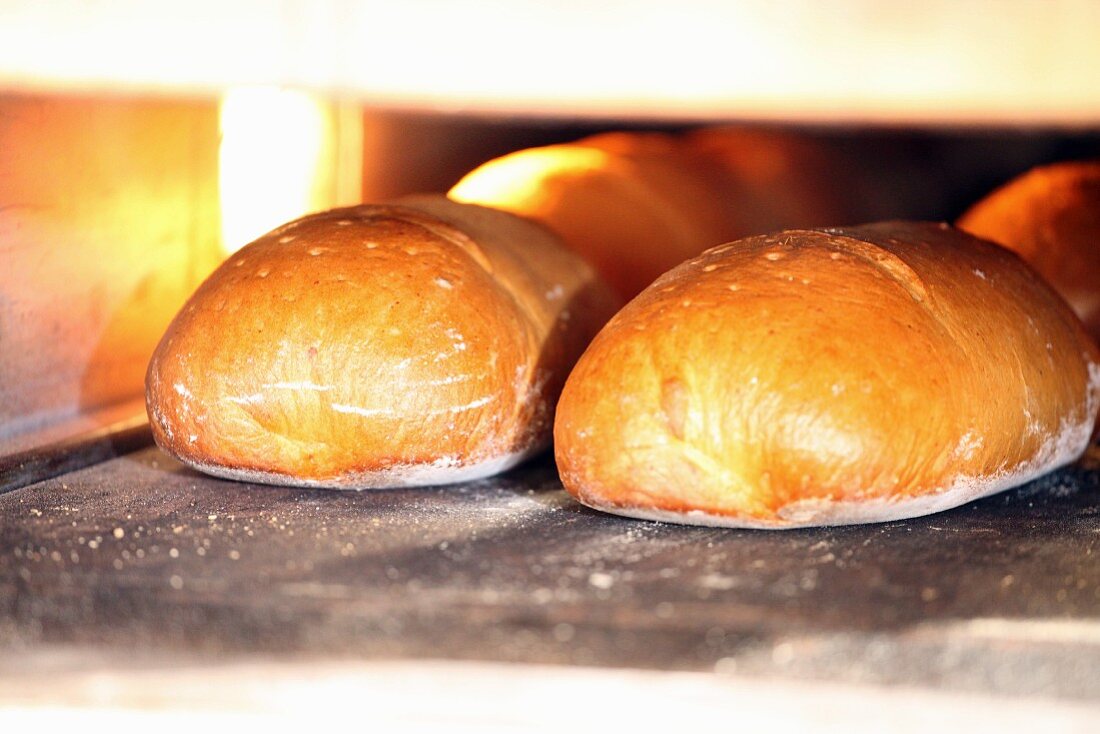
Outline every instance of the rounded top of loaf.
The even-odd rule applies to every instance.
[[[592,505],[706,513],[778,526],[830,505],[917,497],[996,477],[1023,476],[1033,467],[1071,460],[1089,438],[1097,406],[1100,355],[1066,305],[1011,252],[939,224],[888,222],[844,229],[786,231],[719,246],[667,273],[611,320],[576,366],[562,394],[555,431],[558,462],[566,486]]]

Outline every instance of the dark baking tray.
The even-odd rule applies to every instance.
[[[588,510],[564,493],[548,456],[498,478],[453,487],[354,492],[289,489],[216,480],[185,469],[156,449],[147,449],[0,495],[0,677],[20,674],[46,651],[95,651],[112,655],[224,661],[253,657],[330,658],[447,658],[679,670],[713,670],[804,679],[901,684],[1016,694],[1093,698],[1100,693],[1100,476],[1090,459],[1012,491],[926,518],[873,525],[787,531],[709,529],[624,519]]]

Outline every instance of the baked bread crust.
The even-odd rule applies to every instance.
[[[195,469],[224,477],[270,483],[345,488],[424,485],[464,481],[500,472],[548,446],[554,404],[569,368],[616,306],[615,300],[590,267],[543,228],[512,215],[434,197],[411,197],[392,204],[343,208],[311,215],[276,229],[235,254],[202,285],[172,323],[153,356],[147,375],[147,403],[156,442]]]
[[[577,364],[562,394],[555,426],[555,455],[565,488],[586,505],[618,514],[696,524],[778,528],[880,521],[928,514],[1016,485],[1077,458],[1087,446],[1100,402],[1100,354],[1066,304],[1013,253],[940,224],[888,222],[836,230],[797,230],[750,238],[715,248],[667,273],[610,320]]]

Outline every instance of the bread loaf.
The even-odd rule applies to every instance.
[[[195,469],[229,478],[293,485],[356,488],[449,483],[483,477],[503,470],[548,446],[555,401],[568,370],[598,328],[613,313],[616,301],[591,268],[542,227],[509,214],[435,197],[414,197],[390,204],[339,209],[305,217],[265,235],[230,258],[198,290],[170,326],[152,358],[147,375],[147,404],[157,444]]]
[[[571,143],[524,150],[490,161],[467,175],[450,190],[450,198],[509,211],[540,221],[562,236],[568,246],[588,260],[624,300],[633,297],[664,271],[709,247],[746,233],[740,228],[736,203],[730,199],[728,182],[722,167],[671,137],[659,134],[609,133]]]
[[[1013,253],[940,224],[891,222],[842,229],[787,231],[719,246],[667,273],[610,320],[580,360],[564,387],[555,426],[555,454],[565,488],[586,505],[618,514],[684,523],[757,528],[780,528],[893,520],[937,512],[1010,487],[1074,460],[1086,449],[1100,402],[1100,354],[1066,304]]]
[[[1100,162],[1069,162],[1036,168],[1001,187],[976,204],[960,218],[957,226],[976,235],[999,243],[1017,252],[1059,291],[1083,321],[1093,338],[1100,340]]]

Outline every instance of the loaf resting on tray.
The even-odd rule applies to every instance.
[[[542,227],[510,214],[437,197],[412,197],[390,205],[350,207],[308,216],[271,232],[233,255],[202,285],[171,324],[153,356],[147,374],[147,405],[156,442],[188,465],[213,475],[259,482],[344,488],[437,484],[469,480],[502,471],[549,445],[554,405],[568,371],[596,331],[614,311],[617,301],[591,268]]]
[[[621,515],[717,526],[776,528],[883,521],[932,513],[1014,486],[1076,459],[1088,446],[1100,400],[1100,354],[1069,307],[1013,253],[942,224],[892,222],[843,229],[786,231],[718,246],[665,274],[613,318],[579,361],[562,392],[555,428],[555,453],[564,486],[584,504]]]

